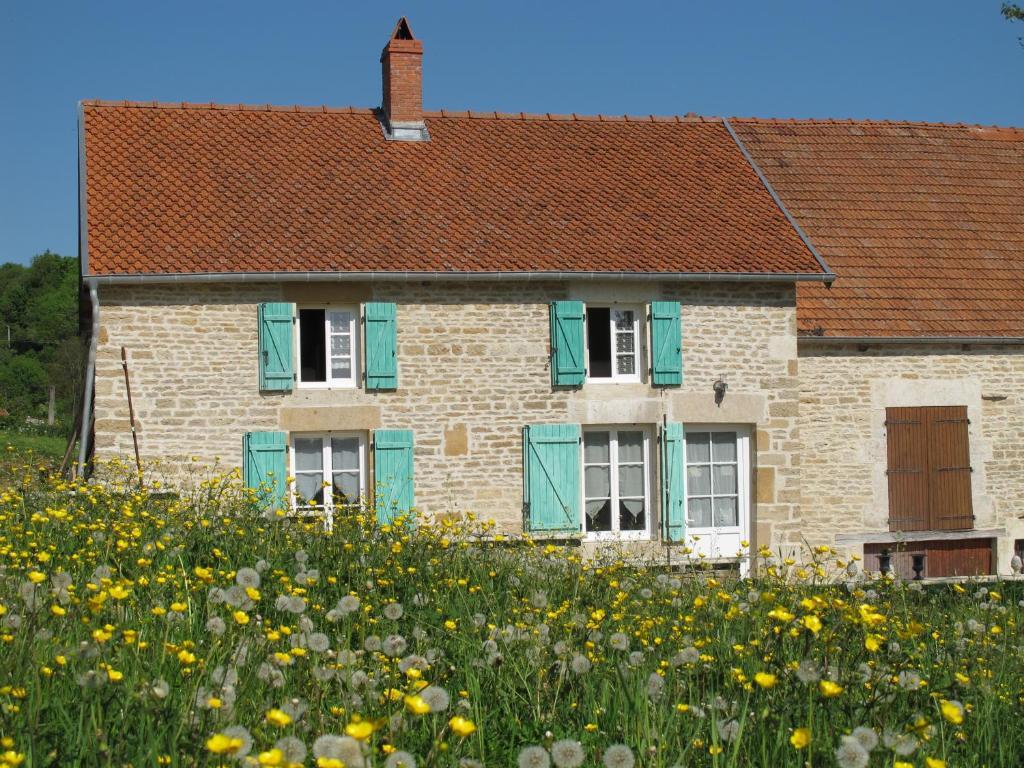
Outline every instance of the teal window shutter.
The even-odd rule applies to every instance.
[[[671,542],[683,541],[685,533],[685,519],[686,511],[684,461],[684,434],[683,425],[679,423],[665,423],[661,429],[661,438],[660,442],[661,456],[662,533],[663,540]]]
[[[681,311],[679,302],[656,301],[651,303],[651,383],[656,386],[678,386],[682,384],[683,377],[682,356]]]
[[[365,329],[364,335],[365,345],[365,381],[367,390],[392,390],[398,387],[397,353],[397,309],[394,303],[375,302],[366,304],[364,309]]]
[[[552,386],[580,387],[584,384],[585,373],[584,304],[580,301],[553,301],[550,306],[551,378]]]
[[[582,523],[581,510],[581,427],[577,424],[547,424],[526,426],[523,432],[524,501],[525,528],[531,532],[580,531]]]
[[[287,458],[287,435],[283,431],[247,432],[243,439],[243,482],[245,487],[253,489],[259,493],[261,506],[270,509],[281,509],[286,505],[288,463]]]
[[[414,486],[414,464],[413,459],[414,439],[412,430],[376,430],[373,435],[374,443],[374,477],[376,489],[375,502],[378,522],[385,524],[392,522],[396,516],[409,514],[415,505]]]
[[[293,353],[293,327],[294,305],[290,303],[276,302],[261,303],[258,308],[259,370],[261,391],[292,391],[294,378]]]

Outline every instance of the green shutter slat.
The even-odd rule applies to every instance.
[[[580,453],[581,427],[577,424],[549,424],[524,427],[523,446],[525,528],[532,532],[557,531],[579,531],[581,526],[581,472]]]
[[[678,386],[682,384],[683,377],[682,352],[681,311],[679,302],[669,302],[659,301],[651,303],[651,366],[652,384],[656,386]]]
[[[266,432],[248,432],[243,437],[243,482],[245,486],[259,492],[261,506],[270,509],[281,509],[286,505],[287,483],[287,435],[283,432],[270,431]]]
[[[682,541],[685,535],[685,518],[686,512],[684,458],[684,433],[682,423],[666,423],[661,430],[661,469],[662,515],[662,534],[665,541],[675,542]]]
[[[585,377],[584,304],[580,301],[553,301],[550,306],[551,378],[553,386],[579,387],[583,385]]]
[[[412,430],[375,430],[374,435],[374,476],[376,489],[375,504],[378,521],[382,524],[390,523],[398,516],[410,513],[415,504],[414,487],[414,464],[413,459],[414,439]]]
[[[292,391],[294,376],[293,357],[293,328],[294,304],[279,302],[261,303],[258,308],[259,370],[261,391]]]
[[[365,324],[365,381],[367,390],[392,390],[398,387],[397,353],[397,308],[395,303],[374,302],[366,304],[364,312]]]

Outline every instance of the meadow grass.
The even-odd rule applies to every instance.
[[[23,434],[11,431],[0,430],[0,450],[8,455],[8,461],[15,461],[24,460],[33,454],[47,462],[60,459],[63,455],[67,446],[67,442],[65,438],[48,435],[39,435]]]
[[[73,483],[42,475],[35,459],[9,462],[0,472],[0,766],[300,765],[339,768],[366,766],[659,766],[1020,766],[1022,751],[1021,589],[1015,584],[910,586],[867,575],[826,548],[809,551],[802,565],[762,551],[757,579],[724,579],[694,565],[677,572],[633,563],[611,554],[599,560],[582,559],[577,548],[498,536],[486,521],[378,526],[367,511],[339,517],[329,534],[318,521],[265,517],[230,477],[210,477],[182,498],[154,494],[125,483]]]

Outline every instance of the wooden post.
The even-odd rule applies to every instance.
[[[129,411],[131,428],[140,486],[142,485],[142,479],[143,475],[138,442],[136,428],[135,417],[132,399],[126,352],[126,348],[122,345],[121,350],[122,365],[124,373]]]
[[[49,391],[48,413],[47,422],[48,426],[53,426],[55,421],[55,386],[50,384]]]

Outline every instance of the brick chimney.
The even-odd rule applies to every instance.
[[[402,17],[398,21],[381,55],[383,96],[381,108],[386,138],[390,140],[422,141],[430,139],[423,119],[422,97],[422,69],[423,47],[422,42],[414,38],[411,28],[406,18]]]

